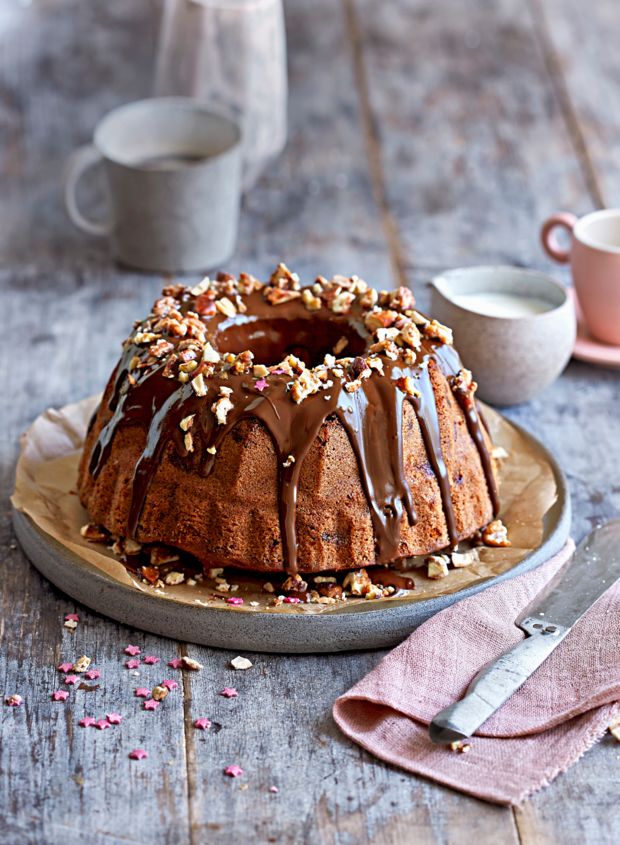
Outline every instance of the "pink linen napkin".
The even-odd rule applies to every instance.
[[[519,642],[525,636],[512,622],[572,554],[575,545],[570,539],[564,549],[536,570],[503,582],[438,613],[383,659],[377,667],[334,703],[333,716],[344,733],[374,755],[395,765],[483,799],[502,804],[517,804],[565,770],[601,737],[620,712],[620,584],[606,592],[520,690],[482,726],[466,754],[430,743],[427,727],[434,714],[459,698],[482,666]]]

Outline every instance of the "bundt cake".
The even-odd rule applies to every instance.
[[[416,311],[413,293],[406,288],[379,293],[357,277],[318,278],[313,285],[301,288],[298,276],[281,263],[266,284],[243,272],[238,278],[222,273],[191,288],[176,284],[165,287],[148,318],[136,324],[89,427],[79,471],[79,494],[92,520],[120,537],[175,547],[196,557],[205,567],[234,566],[266,572],[310,572],[356,568],[431,553],[471,537],[498,513],[498,496],[490,440],[474,400],[475,383],[453,348],[451,330]]]

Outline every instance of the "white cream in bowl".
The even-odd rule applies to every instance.
[[[548,301],[539,298],[517,294],[503,293],[491,291],[483,291],[479,293],[456,294],[451,297],[452,302],[464,308],[486,316],[515,318],[520,317],[530,316],[552,310],[554,306]]]
[[[528,401],[557,378],[568,362],[574,345],[576,326],[573,304],[564,286],[545,274],[508,266],[478,266],[448,271],[432,279],[432,316],[453,329],[455,346],[465,366],[472,371],[479,385],[478,396],[491,404],[508,405]]]

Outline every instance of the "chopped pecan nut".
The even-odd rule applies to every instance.
[[[182,419],[179,425],[182,430],[186,433],[192,427],[195,416],[195,414],[190,414]]]
[[[300,297],[301,297],[301,293],[296,290],[292,290],[276,288],[265,288],[265,298],[270,304],[275,306],[284,304]]]
[[[415,305],[415,299],[412,291],[408,287],[401,286],[394,291],[390,292],[388,302],[390,308],[402,311],[412,309]]]
[[[416,397],[422,396],[421,395],[420,391],[416,388],[415,383],[413,378],[409,376],[403,376],[396,380],[396,384],[399,389],[409,396]]]
[[[320,298],[312,293],[312,291],[306,288],[302,292],[302,300],[305,306],[308,311],[316,311],[320,310],[322,306],[322,302]]]
[[[394,325],[399,316],[398,312],[391,310],[382,310],[378,308],[366,314],[365,321],[365,326],[369,331],[374,332],[378,329],[384,328],[388,328]]]
[[[317,375],[310,370],[304,369],[301,373],[293,382],[291,386],[291,395],[295,403],[299,404],[308,396],[317,392],[321,386],[321,382]]]
[[[185,575],[181,572],[175,571],[171,571],[165,575],[164,580],[165,584],[171,586],[175,586],[180,584],[185,581]]]
[[[217,310],[224,315],[231,318],[235,316],[237,312],[236,308],[232,301],[226,297],[222,297],[222,298],[216,301],[215,305]]]
[[[87,671],[92,661],[89,657],[83,655],[77,659],[74,663],[72,667],[73,672],[81,674]]]
[[[160,701],[164,700],[167,696],[169,692],[168,688],[161,685],[157,685],[152,689],[151,693],[151,697],[156,701]]]
[[[285,592],[295,591],[296,592],[306,592],[308,585],[303,579],[301,575],[297,574],[296,575],[292,575],[287,578],[282,585],[282,590]]]
[[[206,342],[202,354],[202,361],[209,363],[218,363],[220,360],[220,355],[213,347],[210,342]]]
[[[445,344],[450,345],[453,343],[453,337],[452,330],[437,321],[433,319],[423,327],[424,332],[426,336],[436,339]]]
[[[355,299],[355,294],[349,291],[342,291],[341,293],[337,294],[331,302],[330,307],[333,313],[342,314],[346,314],[350,312],[353,303]]]
[[[200,373],[191,380],[191,384],[193,389],[197,396],[202,397],[207,396],[207,387],[204,380],[202,373]]]
[[[440,579],[446,577],[448,574],[448,563],[450,562],[450,558],[446,555],[440,554],[442,555],[431,555],[426,558],[425,561],[427,565],[427,577],[434,580]]]
[[[360,596],[365,594],[370,588],[372,583],[365,568],[349,572],[345,577],[343,583],[343,589],[354,595]]]
[[[110,541],[110,534],[103,526],[92,523],[84,524],[80,529],[80,533],[83,538],[90,542],[101,543]]]
[[[343,596],[343,588],[339,585],[335,583],[324,583],[319,585],[318,591],[320,595],[328,598],[340,600]]]
[[[493,547],[509,547],[511,543],[508,537],[508,532],[506,527],[500,519],[495,519],[484,528],[481,534],[482,541],[485,545]]]
[[[333,347],[333,351],[334,355],[338,355],[345,349],[349,342],[347,337],[343,336],[337,342]]]
[[[293,291],[298,291],[300,286],[300,280],[298,274],[290,271],[286,264],[280,262],[270,277],[269,284],[273,287],[279,289]]]
[[[376,289],[372,288],[368,288],[360,297],[359,303],[363,309],[369,309],[373,308],[376,304],[378,300],[378,293]]]
[[[479,557],[478,551],[475,548],[464,552],[452,552],[450,556],[452,564],[454,568],[461,568],[466,567],[478,561]]]
[[[421,334],[418,328],[413,321],[410,321],[401,328],[398,339],[405,344],[415,350],[419,350],[421,345]]]
[[[366,600],[379,599],[383,597],[384,593],[383,588],[375,584],[371,584],[364,596]]]
[[[222,425],[226,423],[228,413],[232,410],[234,406],[229,397],[232,392],[232,389],[224,386],[220,386],[218,399],[214,402],[211,408],[215,415],[218,425]]]

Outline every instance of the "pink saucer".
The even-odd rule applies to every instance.
[[[577,335],[573,351],[573,357],[582,361],[613,368],[620,369],[620,346],[614,346],[600,342],[591,336],[582,314],[574,289],[570,288],[569,292],[573,300],[577,319]]]

